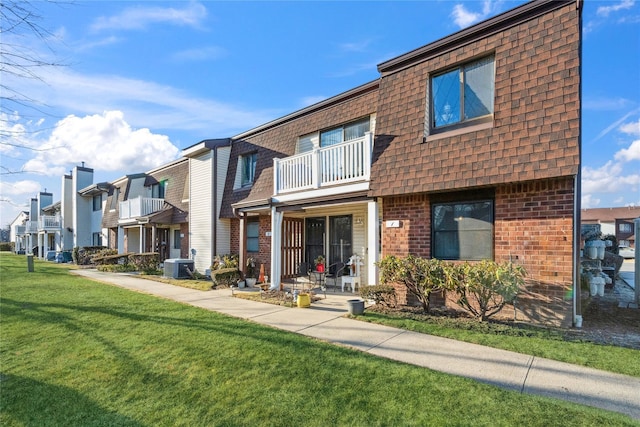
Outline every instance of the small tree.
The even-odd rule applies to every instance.
[[[382,259],[378,264],[380,269],[381,283],[387,284],[392,283],[400,283],[406,286],[408,293],[415,296],[421,304],[424,311],[428,313],[430,305],[430,297],[433,292],[441,290],[445,288],[447,284],[444,269],[442,262],[436,259],[429,259],[421,258],[410,255],[404,258],[400,258],[390,255]]]
[[[525,271],[523,267],[508,262],[500,264],[489,260],[484,260],[475,264],[463,263],[465,264],[450,265],[447,269],[447,280],[450,287],[455,290],[458,295],[457,303],[482,322],[502,310],[506,304],[514,301],[520,288],[524,283]]]

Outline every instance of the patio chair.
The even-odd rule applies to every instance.
[[[337,262],[328,266],[326,277],[327,282],[329,279],[333,281],[334,292],[336,292],[337,287],[339,286],[338,282],[343,275],[346,267],[345,263],[341,262]]]
[[[296,288],[296,286],[299,282],[301,285],[301,290],[304,291],[306,287],[310,286],[311,281],[310,278],[310,267],[308,263],[304,262],[298,264],[298,268],[296,276],[294,282],[294,291]]]

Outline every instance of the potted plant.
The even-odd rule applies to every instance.
[[[316,257],[314,261],[316,266],[316,271],[320,272],[324,272],[324,266],[325,268],[324,262],[325,264],[325,258],[321,255],[320,255]]]
[[[252,257],[247,257],[245,278],[247,286],[250,287],[255,286],[257,280],[256,273],[256,269],[257,261]]]

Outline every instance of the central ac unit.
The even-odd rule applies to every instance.
[[[164,276],[170,278],[191,278],[194,270],[194,261],[189,259],[166,259],[164,262]]]

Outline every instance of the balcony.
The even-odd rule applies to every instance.
[[[124,201],[119,203],[119,220],[126,220],[133,219],[149,215],[156,212],[160,211],[164,205],[165,201],[164,199],[156,198],[146,198],[138,196],[137,198]]]
[[[42,216],[38,218],[38,231],[47,231],[60,230],[62,226],[62,221],[60,216]]]
[[[274,195],[277,196],[307,190],[315,190],[347,184],[368,183],[370,179],[371,157],[373,142],[372,133],[367,133],[364,137],[347,141],[342,143],[326,147],[319,148],[282,159],[274,158]]]

